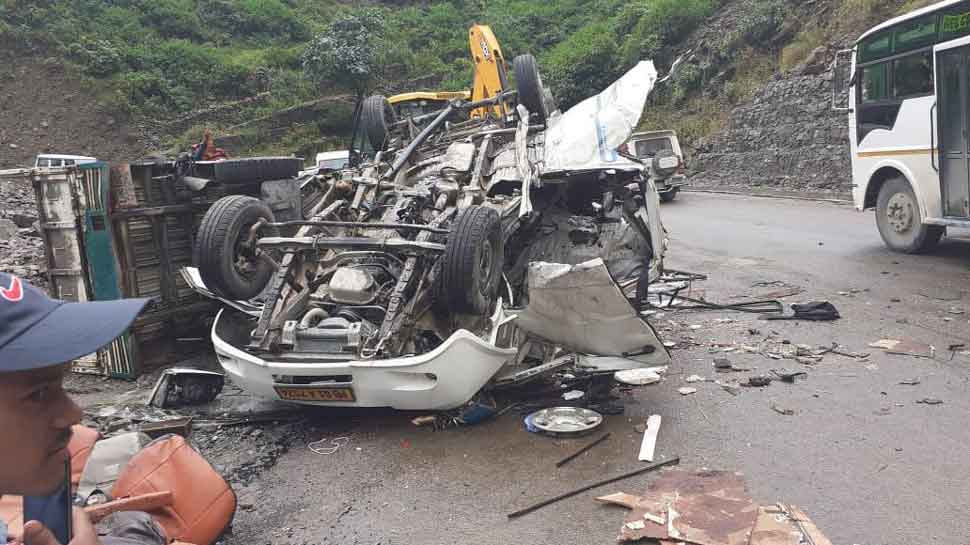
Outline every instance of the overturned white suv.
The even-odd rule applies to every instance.
[[[454,101],[441,111],[415,118],[398,119],[384,97],[370,97],[360,105],[356,131],[374,148],[373,155],[348,168],[303,181],[318,188],[307,220],[279,222],[259,199],[238,195],[225,197],[210,208],[200,228],[196,250],[197,270],[183,271],[190,285],[225,302],[211,334],[219,360],[233,381],[258,395],[303,404],[448,410],[466,402],[520,353],[528,338],[539,339],[577,353],[611,357],[588,360],[603,370],[666,364],[670,355],[638,311],[649,281],[660,273],[665,242],[656,190],[642,166],[613,151],[629,138],[657,76],[651,62],[642,62],[605,91],[562,114],[548,111],[548,96],[530,55],[513,62],[518,88],[481,102]],[[476,118],[468,113],[485,106],[502,114]]]

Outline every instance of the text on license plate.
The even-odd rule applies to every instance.
[[[333,388],[317,387],[310,387],[306,388],[298,387],[286,387],[276,386],[275,389],[282,400],[312,402],[312,401],[325,402],[351,402],[355,401],[355,396],[352,388],[346,387]]]

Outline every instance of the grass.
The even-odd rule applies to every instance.
[[[805,60],[813,50],[826,42],[827,36],[825,30],[818,26],[814,25],[809,28],[803,30],[796,35],[792,42],[782,49],[779,60],[779,68],[786,72],[792,69]]]

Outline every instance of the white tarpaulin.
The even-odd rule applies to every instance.
[[[639,122],[648,96],[657,81],[657,73],[652,61],[642,61],[602,92],[574,106],[556,119],[552,120],[545,133],[545,148],[543,169],[545,173],[616,168],[640,168],[637,164],[618,155],[615,150],[628,140]]]

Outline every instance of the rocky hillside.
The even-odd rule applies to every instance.
[[[390,93],[406,90],[459,88],[468,84],[470,66],[464,29],[473,22],[491,24],[509,57],[526,51],[536,54],[548,82],[565,106],[600,90],[639,58],[653,58],[664,72],[678,56],[686,60],[676,78],[656,90],[644,115],[643,128],[675,128],[688,151],[693,178],[697,185],[733,185],[844,192],[848,185],[845,119],[828,109],[831,54],[873,23],[929,2],[918,0],[569,0],[553,3],[507,0],[479,3],[460,0],[375,2],[365,6],[306,0],[137,0],[123,5],[99,0],[20,2],[0,2],[0,49],[9,77],[0,79],[0,168],[24,165],[40,152],[78,153],[113,159],[132,158],[148,151],[183,149],[209,127],[234,154],[295,153],[304,156],[340,145],[348,131],[355,90]]]
[[[3,66],[4,77],[0,78],[0,169],[19,167],[30,164],[37,153],[58,153],[94,156],[108,160],[119,160],[139,156],[146,146],[146,134],[124,116],[119,116],[99,100],[91,87],[71,75],[56,57],[24,57],[0,52],[0,62]]]
[[[847,198],[851,190],[847,116],[832,109],[832,63],[836,51],[851,46],[857,36],[876,23],[932,2],[920,0],[818,0],[775,2],[764,0],[738,0],[726,3],[693,34],[680,45],[689,51],[688,66],[703,74],[702,84],[686,89],[661,90],[656,104],[657,121],[652,121],[649,109],[645,114],[647,126],[669,125],[679,130],[690,157],[688,162],[693,185],[701,187],[821,192]]]

